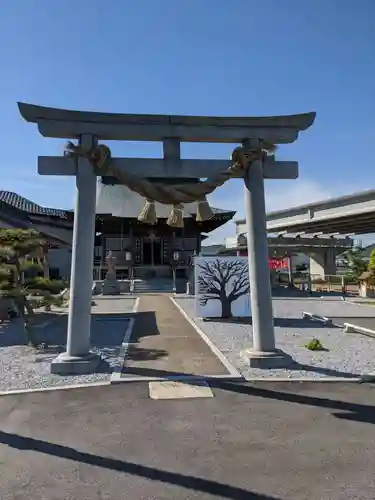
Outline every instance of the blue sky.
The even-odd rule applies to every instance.
[[[272,210],[374,187],[373,182],[374,162],[372,145],[375,139],[375,70],[374,62],[375,34],[375,2],[371,0],[282,0],[32,0],[0,0],[0,57],[2,68],[0,94],[2,155],[0,159],[1,179],[0,188],[15,191],[43,205],[65,208],[72,208],[74,193],[74,179],[39,177],[36,172],[36,155],[60,155],[64,142],[40,137],[35,126],[22,121],[16,107],[17,100],[63,108],[114,112],[218,115],[273,115],[317,111],[316,123],[292,145],[279,147],[278,158],[300,161],[300,179],[296,181],[267,181],[267,208]],[[239,181],[232,181],[216,192],[211,199],[215,206],[238,210],[238,216],[242,216],[242,187]],[[110,143],[114,156],[161,156],[161,145],[153,143]],[[227,158],[234,146],[189,144],[182,147],[184,157]],[[234,225],[230,224],[213,237],[213,241],[233,233]]]

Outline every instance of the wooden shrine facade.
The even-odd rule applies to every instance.
[[[135,218],[121,218],[108,215],[97,215],[94,257],[94,278],[103,279],[106,272],[105,257],[110,250],[116,259],[117,278],[121,279],[155,277],[172,277],[172,267],[175,266],[178,277],[188,277],[188,270],[191,264],[192,257],[200,252],[202,240],[206,238],[205,233],[209,233],[231,219],[235,213],[217,210],[217,214],[209,221],[197,223],[193,217],[184,220],[184,228],[175,228],[168,226],[165,219],[159,219],[155,226],[150,226],[140,222]]]

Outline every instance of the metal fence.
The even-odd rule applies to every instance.
[[[297,273],[292,273],[292,277],[287,273],[278,273],[275,281],[276,285],[285,286],[291,285],[298,289],[306,289],[319,292],[330,292],[343,293],[355,295],[359,294],[359,287],[356,281],[344,275],[325,275],[323,279],[321,275],[305,273]]]

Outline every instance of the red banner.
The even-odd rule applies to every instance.
[[[277,269],[288,269],[289,265],[288,260],[287,258],[276,258],[274,257],[269,259],[269,265],[270,269],[276,270]]]
[[[270,269],[288,269],[289,267],[289,259],[284,257],[270,257],[269,261],[268,259],[268,264]],[[240,250],[239,254],[241,258],[242,257],[247,257],[247,251],[245,250]]]
[[[273,258],[269,258],[269,268],[273,270],[282,269],[288,269],[289,265],[288,258],[280,257],[271,257]],[[244,250],[239,252],[240,257],[241,256],[247,256],[247,251]]]

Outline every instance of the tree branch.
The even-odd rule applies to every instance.
[[[247,262],[244,260],[223,260],[217,259],[204,261],[196,267],[200,268],[200,273],[197,278],[198,290],[202,296],[199,299],[201,305],[205,306],[209,300],[222,300],[224,297],[232,302],[241,296],[249,292],[249,282],[247,270]],[[231,291],[227,297],[226,286],[231,283]]]

